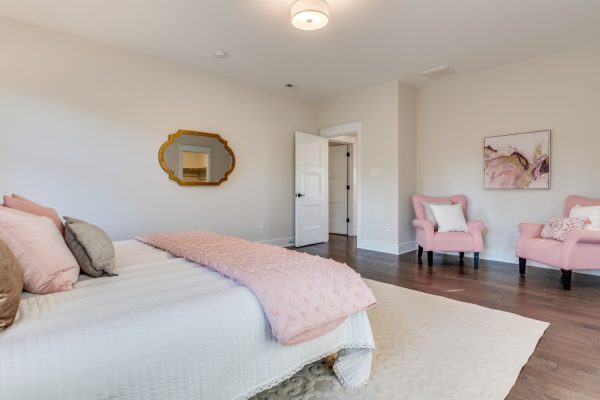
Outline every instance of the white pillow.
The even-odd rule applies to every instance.
[[[591,223],[584,226],[584,230],[600,231],[600,206],[582,206],[578,204],[571,209],[569,217],[572,218],[581,218],[588,219]]]
[[[433,223],[435,231],[436,229],[437,231],[438,226],[437,222],[433,213],[431,209],[430,205],[435,204],[444,205],[448,205],[453,204],[451,199],[446,201],[440,202],[433,202],[421,201],[421,203],[424,209],[426,219]]]
[[[438,205],[432,204],[430,205],[438,225],[438,232],[468,232],[469,230],[463,211],[461,204],[445,205]]]

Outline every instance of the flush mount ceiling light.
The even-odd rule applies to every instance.
[[[328,24],[329,18],[329,4],[324,0],[296,0],[291,7],[291,20],[293,25],[297,28],[303,30],[317,30],[322,28]]]
[[[223,51],[216,51],[213,53],[213,57],[217,59],[224,59],[228,57],[229,55],[227,52]]]

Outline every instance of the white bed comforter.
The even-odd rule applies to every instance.
[[[335,369],[342,383],[350,387],[357,387],[365,383],[369,376],[374,342],[366,312],[356,313],[334,331],[312,341],[295,346],[283,346],[272,337],[260,304],[250,290],[208,269],[135,241],[115,242],[118,277],[79,280],[72,291],[48,295],[27,295],[22,299],[17,322],[0,335],[0,400],[25,399],[79,400],[90,399],[245,399],[289,377],[303,366],[341,349]]]

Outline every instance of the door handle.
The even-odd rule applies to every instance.
[[[303,197],[306,195],[299,193],[296,194],[296,195],[298,198]]]

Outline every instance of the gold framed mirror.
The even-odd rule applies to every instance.
[[[235,166],[235,156],[228,144],[219,134],[199,132],[184,130],[179,130],[173,134],[169,134],[167,141],[160,147],[158,156],[160,165],[170,178],[181,186],[217,186],[228,179]]]

